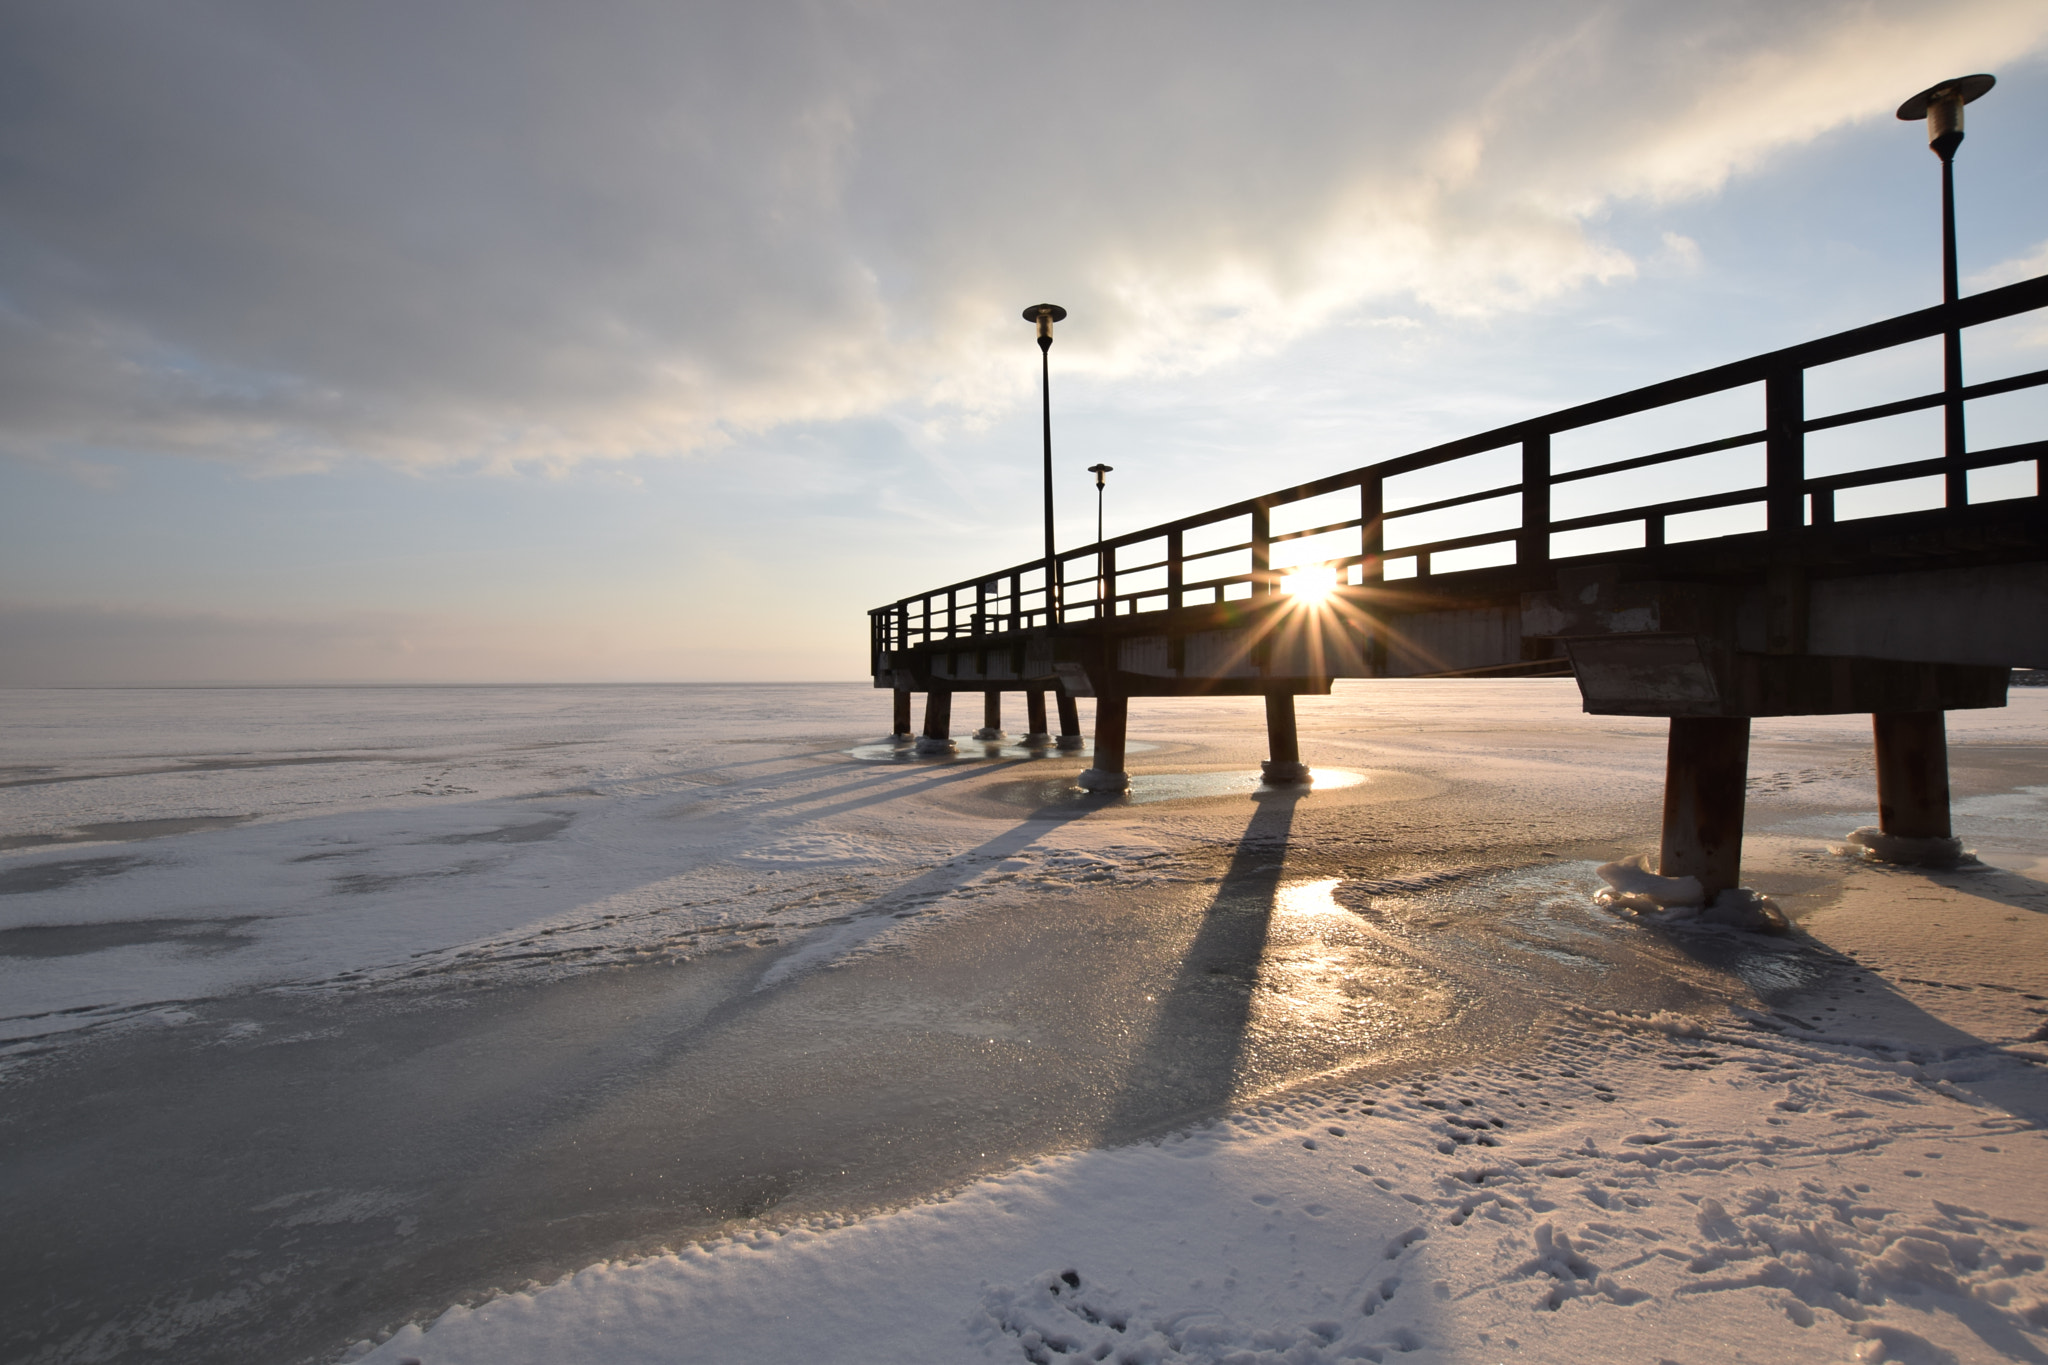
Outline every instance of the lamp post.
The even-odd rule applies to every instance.
[[[1900,105],[1896,116],[1902,121],[1926,120],[1929,146],[1942,162],[1942,182],[1944,302],[1952,305],[1959,298],[1955,229],[1953,166],[1955,153],[1964,138],[1963,106],[1981,97],[1995,85],[1995,77],[1987,73],[1949,79],[1915,95]]]
[[[1049,352],[1053,339],[1053,324],[1067,317],[1066,309],[1054,304],[1038,304],[1023,309],[1023,319],[1037,325],[1037,345],[1041,349],[1044,525],[1047,625],[1058,625],[1062,619],[1055,546],[1052,451],[1050,431]]]
[[[1114,615],[1113,604],[1107,601],[1107,579],[1103,548],[1104,537],[1103,522],[1103,502],[1106,474],[1113,471],[1113,467],[1100,463],[1089,467],[1088,472],[1095,474],[1095,483],[1098,493],[1098,531],[1097,544],[1098,584],[1097,593],[1098,615]]]
[[[1900,106],[1896,115],[1902,122],[1926,119],[1929,147],[1940,159],[1942,168],[1943,305],[1952,307],[1959,299],[1954,197],[1953,158],[1964,137],[1964,106],[1991,90],[1996,77],[1983,73],[1948,79],[1913,96]],[[1962,361],[1959,329],[1951,324],[1944,331],[1944,454],[1951,463],[1945,474],[1945,504],[1953,509],[1967,504],[1967,474],[1958,463],[1967,450],[1962,398]]]

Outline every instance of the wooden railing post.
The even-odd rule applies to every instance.
[[[1184,583],[1183,532],[1177,528],[1168,533],[1167,544],[1167,588],[1169,609],[1179,609],[1183,604],[1181,598]]]
[[[1806,645],[1806,584],[1798,538],[1805,524],[1803,370],[1795,368],[1769,376],[1766,381],[1767,528],[1773,543],[1766,575],[1766,653],[1777,655],[1804,653]]]
[[[1360,484],[1361,552],[1365,562],[1361,577],[1364,582],[1384,581],[1384,501],[1383,478],[1374,474],[1365,478]]]
[[[1269,594],[1275,589],[1270,572],[1270,507],[1262,500],[1255,504],[1251,513],[1251,567],[1253,579],[1253,593],[1255,597]]]
[[[1525,567],[1546,564],[1549,560],[1549,525],[1551,517],[1550,476],[1550,433],[1537,431],[1525,437],[1522,446],[1521,504],[1522,528],[1517,544],[1517,562]]]
[[[1803,371],[1795,368],[1766,378],[1767,528],[1774,533],[1793,536],[1805,523],[1803,439],[1804,435]]]
[[[1100,548],[1098,568],[1101,601],[1098,605],[1098,616],[1114,616],[1116,612],[1116,548],[1112,545],[1105,545]]]
[[[1962,462],[1967,452],[1964,403],[1961,393],[1963,386],[1963,370],[1960,329],[1951,324],[1944,333],[1944,456],[1947,462],[1945,473],[1945,505],[1951,509],[1967,506],[1967,471]]]

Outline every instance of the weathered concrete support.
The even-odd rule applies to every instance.
[[[957,751],[957,745],[950,737],[950,718],[952,691],[934,686],[927,694],[924,732],[916,742],[915,751],[922,755],[950,754]]]
[[[1077,782],[1084,790],[1110,792],[1126,790],[1129,785],[1129,777],[1124,768],[1128,709],[1128,697],[1121,694],[1103,694],[1098,696],[1096,706],[1096,731],[1092,766],[1080,774]]]
[[[1944,712],[1938,711],[1874,714],[1873,725],[1881,832],[1889,837],[1915,839],[1947,839],[1952,836],[1948,765],[1946,753]]]
[[[1084,748],[1086,741],[1081,730],[1076,699],[1062,687],[1057,694],[1057,705],[1061,728],[1057,746],[1063,750]]]
[[[896,689],[892,691],[893,705],[893,715],[892,738],[899,743],[910,743],[912,739],[912,727],[911,692],[904,689]]]
[[[1043,746],[1051,743],[1052,737],[1049,731],[1047,721],[1046,695],[1043,689],[1032,688],[1026,692],[1027,719],[1028,731],[1023,741],[1027,746]]]
[[[1878,828],[1862,827],[1848,835],[1849,844],[1862,846],[1868,856],[1883,862],[1951,868],[1966,857],[1961,841],[1952,836],[1949,781],[1945,736],[1945,713],[1940,710],[1874,712],[1873,727],[1880,819]]]
[[[1270,758],[1261,764],[1265,782],[1276,784],[1293,784],[1307,781],[1310,775],[1308,767],[1300,760],[1294,694],[1281,692],[1270,692],[1264,695]]]
[[[973,738],[978,741],[991,742],[1004,740],[1005,734],[1001,727],[1001,691],[990,689],[984,693],[984,722],[982,728],[974,733]]]
[[[1670,723],[1659,874],[1668,877],[1694,876],[1700,880],[1708,899],[1739,885],[1747,760],[1751,721],[1747,718],[1705,717],[1672,717]]]

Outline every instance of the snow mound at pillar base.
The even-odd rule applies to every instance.
[[[1963,848],[1960,839],[1945,837],[1913,837],[1888,835],[1876,826],[1858,827],[1836,848],[1836,852],[1870,861],[1936,868],[1951,868],[1974,860],[1973,855]]]
[[[1609,910],[1634,914],[1666,923],[1708,924],[1774,934],[1789,932],[1789,921],[1777,905],[1767,896],[1745,887],[1722,891],[1709,902],[1697,877],[1664,877],[1651,869],[1649,855],[1633,855],[1595,868],[1607,887],[1595,893],[1595,903]]]

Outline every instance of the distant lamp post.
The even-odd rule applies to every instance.
[[[1954,193],[1953,158],[1964,137],[1964,106],[1988,92],[1995,84],[1995,76],[1982,73],[1949,79],[1915,95],[1900,105],[1896,116],[1902,121],[1926,120],[1929,146],[1942,163],[1943,303],[1952,307],[1959,299]],[[1950,464],[1945,474],[1945,504],[1953,509],[1967,504],[1967,473],[1959,463],[1966,452],[1960,329],[1950,324],[1944,333],[1944,452]]]
[[[1058,305],[1039,303],[1023,310],[1023,320],[1037,324],[1037,341],[1042,357],[1042,409],[1044,526],[1047,624],[1060,625],[1061,616],[1055,544],[1052,452],[1050,428],[1049,371],[1049,352],[1053,339],[1053,324],[1065,319],[1067,311]]]
[[[1095,474],[1095,483],[1098,493],[1098,530],[1097,545],[1098,579],[1097,601],[1099,615],[1114,614],[1113,603],[1107,602],[1107,576],[1103,548],[1104,539],[1103,502],[1106,474],[1113,471],[1113,467],[1100,463],[1089,467],[1088,472]]]

